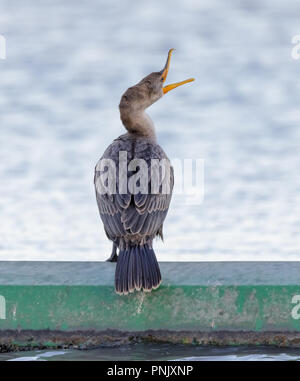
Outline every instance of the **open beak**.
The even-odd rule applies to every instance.
[[[190,82],[194,81],[194,78],[190,78],[183,81],[167,85],[164,87],[163,88],[163,93],[165,94],[169,91],[177,87]],[[165,83],[168,73],[170,64],[171,55],[174,50],[175,49],[170,49],[168,53],[168,55],[166,63],[164,68],[162,71],[163,84],[164,83]]]

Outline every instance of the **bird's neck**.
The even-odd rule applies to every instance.
[[[121,110],[121,118],[122,122],[129,133],[138,136],[142,136],[150,139],[156,141],[155,126],[151,119],[144,109],[134,110],[130,108],[125,109]]]

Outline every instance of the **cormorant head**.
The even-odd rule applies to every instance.
[[[164,67],[161,71],[152,73],[148,75],[144,78],[137,84],[129,88],[123,95],[119,106],[121,113],[123,108],[131,108],[132,111],[144,110],[155,102],[159,99],[165,94],[171,90],[177,87],[189,82],[194,81],[194,79],[192,78],[179,82],[171,84],[165,86],[165,82],[168,74],[170,63],[171,56],[174,49],[169,49],[168,55],[166,63]]]

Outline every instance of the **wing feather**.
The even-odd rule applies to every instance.
[[[139,234],[143,236],[149,236],[154,237],[157,233],[161,235],[163,222],[167,214],[171,199],[174,180],[173,168],[171,166],[170,176],[171,194],[151,194],[151,178],[149,174],[148,189],[148,194],[143,194],[139,193],[134,195],[129,193],[121,194],[118,192],[119,188],[118,177],[116,178],[117,182],[117,193],[113,195],[105,194],[100,194],[97,189],[96,183],[101,173],[96,166],[94,179],[96,192],[96,197],[101,218],[107,235],[110,239],[114,240],[118,237],[122,237],[132,234]],[[119,151],[126,151],[128,163],[133,158],[142,158],[147,162],[150,174],[151,159],[167,159],[166,155],[159,145],[150,142],[145,139],[136,140],[123,135],[112,143],[107,149],[101,159],[106,158],[114,160],[117,170],[119,165]],[[133,174],[129,172],[129,177]]]

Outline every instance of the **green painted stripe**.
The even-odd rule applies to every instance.
[[[125,296],[117,296],[112,286],[0,286],[0,294],[4,296],[6,301],[6,319],[0,319],[0,329],[24,329],[43,330],[47,329],[68,331],[93,329],[97,330],[116,329],[123,331],[136,331],[152,329],[187,330],[200,331],[223,330],[254,330],[259,331],[282,330],[300,330],[300,319],[294,319],[291,314],[294,307],[292,297],[300,293],[300,286],[179,286],[163,286],[151,293],[142,293]]]

